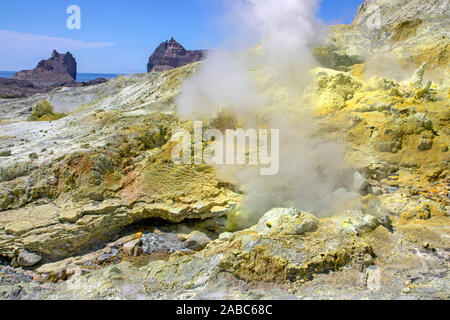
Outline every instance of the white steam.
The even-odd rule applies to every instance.
[[[312,212],[319,216],[326,216],[337,213],[360,195],[348,191],[352,189],[352,177],[353,171],[345,162],[342,143],[334,141],[327,141],[311,136],[316,129],[308,116],[295,122],[282,116],[274,116],[271,120],[270,128],[280,128],[280,169],[278,174],[274,176],[261,176],[258,170],[250,167],[221,166],[218,170],[219,177],[228,179],[240,186],[245,195],[244,199],[241,205],[249,215],[249,225],[256,223],[260,215],[276,207],[293,207]]]
[[[177,99],[179,107],[178,111],[180,116],[198,119],[213,116],[222,108],[226,108],[241,114],[254,109],[262,105],[263,101],[262,96],[257,93],[256,88],[257,84],[248,70],[243,61],[223,50],[217,50],[209,53],[201,68],[194,77],[190,79],[183,84],[181,92]]]
[[[243,2],[235,2],[232,11],[235,23],[239,26],[238,30],[245,34],[257,35],[265,50],[268,65],[276,79],[286,85],[304,79],[310,66],[314,63],[312,48],[325,38],[322,27],[315,16],[319,4],[319,0],[248,0]]]
[[[257,35],[257,40],[263,46],[248,50],[245,54],[233,55],[220,51],[210,53],[198,72],[182,86],[181,92],[177,100],[180,115],[195,120],[213,116],[222,108],[228,109],[238,116],[246,115],[244,126],[253,125],[260,120],[271,129],[280,129],[280,173],[274,176],[261,176],[257,168],[232,166],[217,168],[220,176],[236,182],[245,193],[245,197],[241,206],[250,216],[246,219],[252,223],[268,210],[278,206],[291,206],[312,211],[319,215],[331,214],[339,210],[347,198],[353,194],[346,191],[351,184],[352,172],[346,168],[342,148],[338,143],[330,143],[313,136],[317,131],[312,117],[304,116],[307,112],[301,99],[302,89],[311,83],[310,68],[316,65],[312,55],[313,48],[324,38],[323,29],[315,18],[315,14],[319,0],[249,0],[237,2],[232,7],[230,16],[234,16],[237,41],[248,35]],[[280,118],[279,114],[288,115]]]

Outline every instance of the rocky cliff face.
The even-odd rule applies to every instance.
[[[61,54],[54,50],[50,59],[40,61],[35,69],[21,71],[15,74],[13,78],[20,80],[28,80],[40,86],[48,86],[55,83],[68,82],[76,80],[77,72],[77,64],[75,59],[69,51],[65,54]]]
[[[318,58],[324,66],[346,70],[350,66],[372,61],[365,65],[374,71],[399,78],[411,73],[426,61],[429,67],[426,71],[427,76],[437,76],[443,79],[450,70],[450,43],[448,25],[450,17],[450,0],[441,0],[423,1],[417,0],[368,0],[361,5],[355,18],[351,25],[337,25],[330,28],[328,46],[316,51]],[[441,70],[436,72],[436,67]]]
[[[353,22],[354,25],[363,25],[372,20],[379,20],[382,27],[388,25],[413,19],[430,19],[442,16],[449,13],[450,4],[450,0],[430,0],[426,1],[418,0],[402,0],[398,1],[384,0],[366,0],[359,8],[357,13]]]
[[[187,50],[180,44],[172,38],[172,40],[161,43],[149,59],[147,67],[147,72],[156,71],[165,71],[182,66],[188,64],[199,61],[205,58],[206,51],[200,50],[195,50],[193,51]]]

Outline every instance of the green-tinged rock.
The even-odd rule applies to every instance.
[[[257,225],[251,228],[263,234],[297,235],[301,235],[307,232],[311,232],[316,230],[318,225],[318,219],[313,215],[309,213],[303,213],[296,209],[290,208],[277,208],[269,211],[260,219]]]

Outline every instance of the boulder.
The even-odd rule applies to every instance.
[[[131,256],[136,256],[140,255],[141,252],[142,254],[142,248],[140,247],[141,243],[141,239],[137,239],[126,243],[123,245],[123,249],[125,252],[126,253]]]
[[[26,267],[30,267],[35,265],[41,261],[42,259],[42,257],[41,256],[31,252],[29,252],[25,250],[21,250],[17,259],[17,263],[21,266]]]
[[[199,251],[205,248],[208,243],[212,241],[211,240],[208,236],[203,233],[199,231],[193,231],[193,232],[189,234],[184,242],[183,246],[188,249],[196,251]]]
[[[257,231],[262,234],[272,234],[297,235],[301,235],[307,232],[311,232],[316,230],[318,226],[318,219],[313,215],[309,213],[303,213],[296,209],[292,208],[275,208],[266,213],[252,229]]]
[[[341,226],[344,230],[348,230],[352,232],[357,233],[369,232],[375,230],[380,224],[381,226],[382,221],[376,217],[372,215],[367,215],[358,210],[346,210],[344,213],[336,217],[336,221],[341,224]],[[387,221],[383,220],[383,222],[388,223]]]
[[[358,172],[355,172],[353,176],[353,186],[355,190],[361,193],[366,193],[368,188],[369,184],[368,180]]]
[[[180,239],[179,235],[172,233],[164,233],[156,230],[152,233],[146,233],[141,236],[143,252],[147,254],[162,253],[171,253],[179,251],[185,251],[183,247],[183,242],[187,237]]]
[[[369,190],[371,194],[376,195],[378,196],[383,194],[383,189],[381,187],[375,186],[369,186]]]

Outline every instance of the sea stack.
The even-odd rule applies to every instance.
[[[0,78],[0,98],[9,99],[28,97],[37,93],[43,93],[48,92],[58,87],[76,87],[96,85],[106,82],[107,80],[103,78],[98,78],[93,80],[82,82],[76,81],[77,75],[77,62],[71,53],[61,54],[54,50],[50,58],[39,62],[36,68],[29,70],[24,70],[19,72],[14,75],[14,79],[8,79]]]
[[[61,54],[54,50],[50,59],[40,61],[35,69],[21,71],[15,74],[13,78],[20,80],[27,80],[39,86],[48,86],[57,83],[70,82],[76,80],[77,74],[77,64],[75,59],[71,53]]]
[[[149,73],[153,71],[157,71],[158,72],[170,70],[184,65],[199,61],[204,59],[207,51],[203,50],[187,50],[180,44],[172,38],[170,41],[166,41],[160,44],[151,56],[147,65],[147,70]]]

